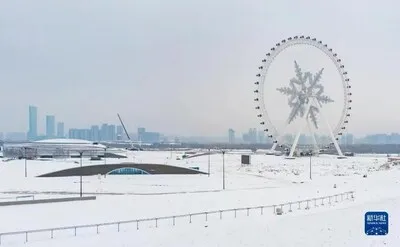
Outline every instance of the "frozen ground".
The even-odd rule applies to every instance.
[[[252,166],[241,167],[239,154],[225,154],[226,176],[226,190],[222,191],[222,154],[211,155],[211,175],[188,175],[166,176],[161,175],[115,176],[96,176],[84,178],[84,192],[98,195],[97,201],[76,202],[10,207],[0,207],[0,232],[96,223],[164,216],[230,208],[268,205],[308,198],[324,196],[352,190],[356,191],[356,201],[288,213],[281,216],[253,214],[248,217],[225,217],[221,220],[207,222],[200,220],[192,224],[162,225],[158,228],[128,229],[124,232],[116,234],[114,230],[102,232],[101,234],[84,234],[77,237],[57,237],[52,240],[45,240],[30,242],[22,246],[205,246],[399,246],[400,229],[399,214],[396,210],[400,202],[400,171],[398,167],[381,167],[387,160],[386,156],[365,156],[339,160],[332,156],[312,157],[312,181],[309,180],[309,158],[300,158],[293,160],[286,160],[281,157],[261,155],[251,155]],[[36,178],[37,175],[79,165],[70,160],[48,161],[28,161],[28,178],[24,178],[24,161],[0,162],[0,197],[4,197],[25,194],[45,197],[65,195],[71,196],[79,191],[79,178]],[[139,152],[127,159],[115,160],[107,158],[106,163],[130,161],[160,163],[189,167],[198,166],[203,172],[208,170],[208,156],[202,156],[187,160],[176,160],[183,154],[172,152]],[[387,237],[368,237],[363,233],[364,215],[366,211],[388,210],[391,226]],[[13,241],[13,245],[25,242],[21,236]],[[97,163],[84,160],[83,165],[87,165]]]

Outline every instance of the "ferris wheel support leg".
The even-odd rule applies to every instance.
[[[276,137],[276,141],[271,148],[271,151],[275,151],[276,148],[279,143],[283,143],[282,142],[287,131],[287,130],[289,123],[290,122],[287,122],[283,132],[281,136],[280,134],[277,139]]]
[[[291,148],[289,156],[287,157],[292,158],[293,158],[294,152],[298,143],[300,136],[304,128],[304,126],[302,126],[297,133],[294,141]],[[306,121],[308,121],[307,119]]]
[[[273,143],[273,146],[271,147],[271,151],[275,151],[276,147],[277,147],[277,143]]]
[[[320,104],[316,104],[316,107],[319,108],[319,112],[321,116],[324,120],[328,128],[330,136],[338,153],[339,156],[342,157],[343,157],[343,154],[337,141],[334,135],[330,125],[326,118],[325,117],[323,113],[322,108],[318,105]],[[315,99],[314,100],[315,102]]]

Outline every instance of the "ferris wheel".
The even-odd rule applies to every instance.
[[[308,127],[312,138],[314,149],[319,149],[314,130],[319,128],[319,123],[318,118],[322,119],[329,133],[330,141],[330,145],[334,145],[339,156],[342,158],[343,154],[338,143],[339,138],[345,132],[349,122],[352,99],[351,87],[349,83],[348,73],[337,53],[336,53],[324,43],[314,38],[302,36],[294,36],[283,40],[274,46],[262,61],[262,65],[258,67],[257,81],[253,84],[257,85],[255,91],[254,89],[257,114],[263,129],[272,140],[273,145],[270,151],[275,151],[278,146],[282,148],[290,149],[289,157],[292,158],[299,140],[304,128]],[[324,93],[324,86],[320,83],[323,73],[323,68],[314,74],[310,72],[303,72],[299,64],[294,60],[294,76],[289,82],[289,87],[284,87],[276,88],[276,91],[286,97],[290,111],[283,130],[278,131],[277,126],[274,126],[268,113],[264,96],[265,87],[270,82],[267,76],[271,65],[280,53],[286,49],[295,46],[303,46],[313,47],[323,52],[330,60],[334,64],[336,69],[340,76],[341,90],[343,94],[343,105],[340,116],[335,126],[331,126],[324,113],[323,106],[335,101]],[[295,119],[303,119],[303,124],[299,129],[294,139],[293,143],[284,143],[284,136],[289,125],[291,125]]]

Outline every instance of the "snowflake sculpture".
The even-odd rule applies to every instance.
[[[288,119],[288,123],[290,123],[298,117],[303,118],[306,113],[306,118],[310,118],[315,127],[318,128],[317,114],[319,113],[319,108],[312,104],[314,98],[318,103],[320,105],[329,103],[334,102],[329,96],[323,95],[324,91],[324,87],[318,83],[321,79],[323,68],[317,73],[313,76],[310,72],[306,72],[303,74],[299,66],[295,60],[295,67],[296,77],[290,80],[290,87],[284,87],[276,89],[283,94],[288,96],[288,105],[292,108]],[[308,106],[310,107],[307,113],[305,111],[307,110]]]

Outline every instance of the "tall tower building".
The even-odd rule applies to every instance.
[[[107,133],[110,141],[114,141],[116,138],[116,126],[114,125],[108,125],[108,129]]]
[[[116,136],[117,140],[121,140],[125,138],[122,137],[124,137],[123,132],[123,127],[120,125],[118,125],[116,131]]]
[[[100,135],[100,129],[98,125],[93,125],[92,127],[91,125],[91,129],[90,132],[91,130],[90,138],[91,136],[90,140],[95,141],[99,141],[101,140]]]
[[[49,138],[54,138],[55,136],[55,116],[53,115],[47,115],[46,118],[46,137]]]
[[[28,136],[28,140],[34,140],[36,139],[38,134],[37,133],[37,107],[35,106],[30,105],[29,108],[29,125]]]
[[[233,129],[229,129],[228,132],[229,145],[230,144],[231,144],[235,143],[235,131]]]
[[[100,140],[102,141],[106,141],[110,140],[110,139],[108,135],[108,124],[102,124],[100,131]]]
[[[64,123],[62,122],[58,122],[57,125],[57,137],[59,138],[63,138],[65,137],[64,128]]]

